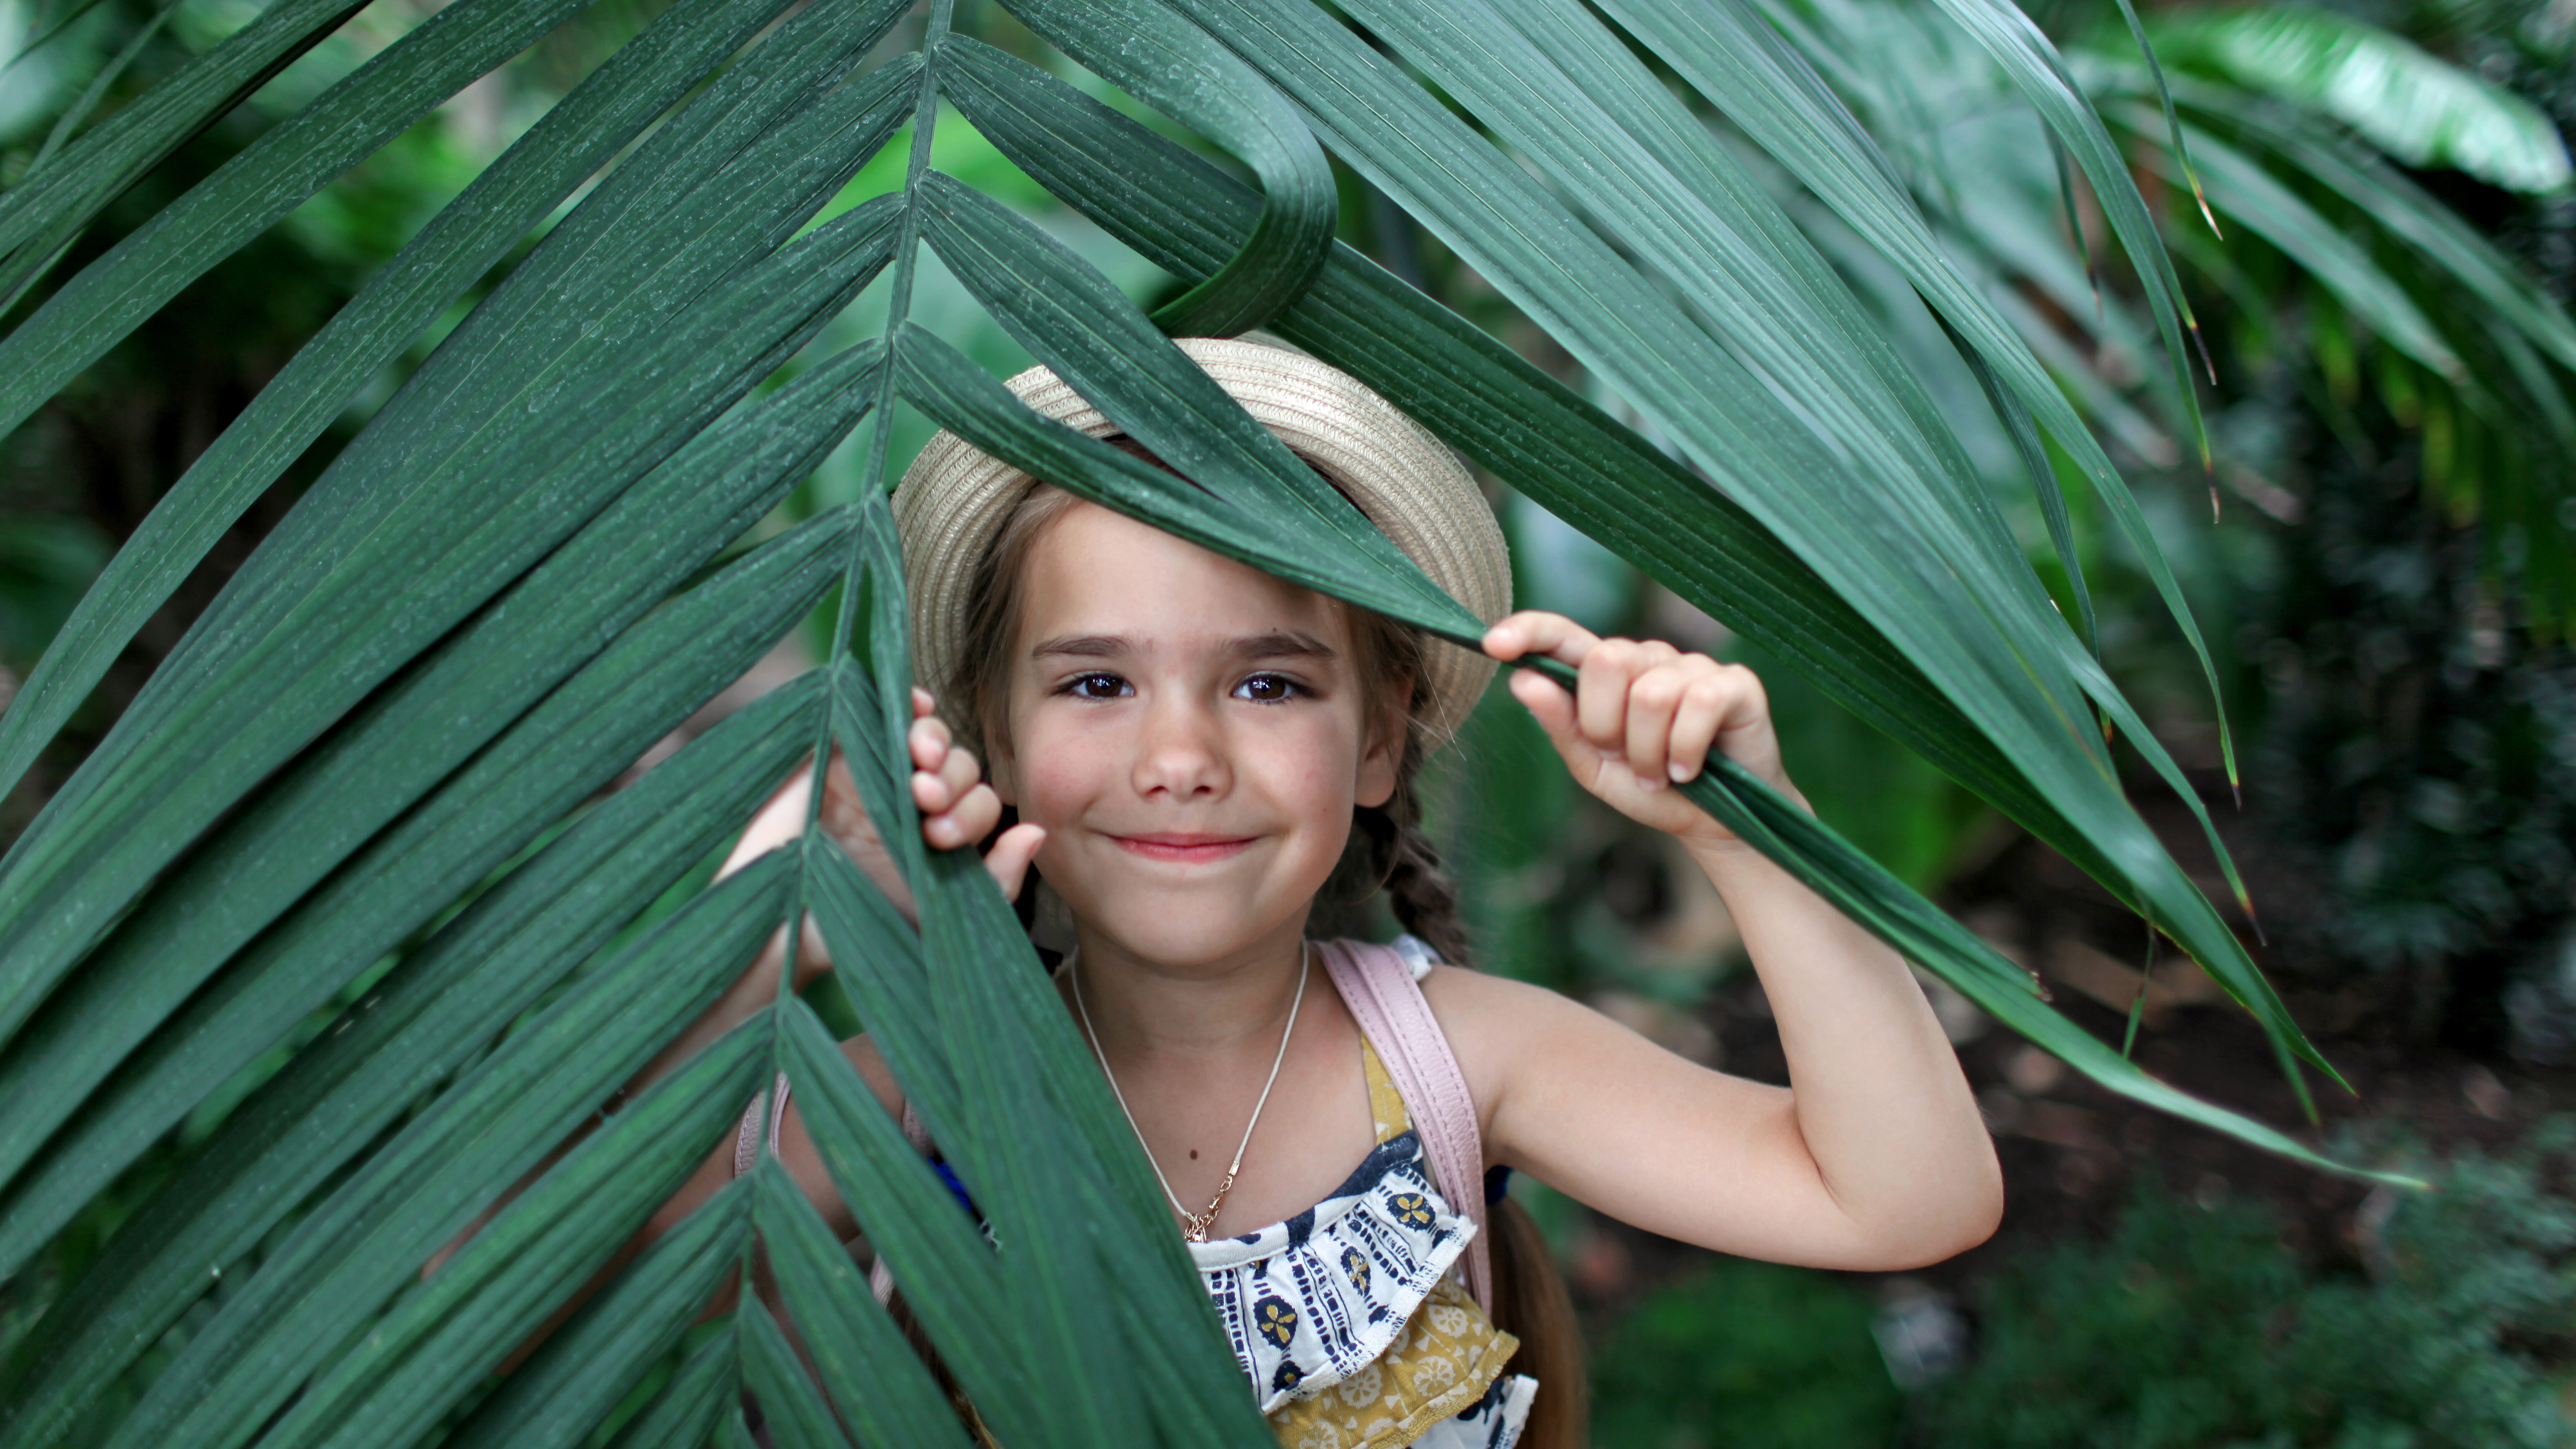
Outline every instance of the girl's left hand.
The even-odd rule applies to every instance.
[[[1696,777],[1713,747],[1795,801],[1805,803],[1785,776],[1763,686],[1751,670],[1682,651],[1664,642],[1601,639],[1561,615],[1524,610],[1505,619],[1484,635],[1485,652],[1505,664],[1535,653],[1576,667],[1580,677],[1574,694],[1532,670],[1515,670],[1510,688],[1542,726],[1580,784],[1625,815],[1693,844],[1734,844],[1738,838],[1669,785]]]

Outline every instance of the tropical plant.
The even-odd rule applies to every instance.
[[[2148,181],[2182,274],[2227,307],[2196,355],[2213,387],[2222,361],[2251,374],[2283,361],[2304,381],[2306,402],[2348,441],[2363,431],[2350,415],[2364,388],[2413,435],[2427,497],[2455,524],[2483,518],[2484,561],[2544,637],[2556,634],[2576,595],[2576,475],[2565,463],[2576,437],[2576,318],[2489,238],[2408,172],[2449,167],[2505,192],[2563,197],[2572,189],[2568,147],[2549,115],[2516,93],[2356,17],[2305,5],[2165,8],[2144,19],[2122,4],[2125,26],[2098,5],[2061,15],[2072,73]],[[2133,287],[2120,287],[2086,240],[2102,226],[2080,214],[2078,186],[2030,116],[2008,103],[2015,78],[1918,8],[1879,0],[1769,1],[1764,10],[1856,108],[1934,217],[1944,241],[2118,448],[2147,469],[2203,468],[2262,510],[2290,522],[2299,514],[2260,438],[2219,435],[2215,450],[2201,442],[2188,353],[2171,349],[2174,369],[2146,367],[2163,319]],[[2576,28],[2548,25],[2539,7],[2503,0],[2492,27],[2563,68],[2576,53]],[[2102,199],[2102,213],[2117,230],[2122,201]],[[2051,518],[2058,549],[2069,548],[2063,519]]]
[[[1723,1258],[1648,1295],[1608,1333],[1594,1371],[1599,1442],[1798,1449],[1887,1444],[2022,1449],[2114,1443],[2156,1449],[2394,1444],[2539,1449],[2576,1440],[2561,1392],[2576,1337],[2576,1218],[2561,1190],[2576,1122],[2558,1116],[2503,1153],[2458,1146],[2441,1161],[2387,1130],[2347,1134],[2339,1145],[2356,1156],[2406,1163],[2436,1184],[2433,1193],[2378,1193],[2350,1216],[2350,1238],[2287,1222],[2270,1204],[2227,1195],[2215,1179],[2186,1197],[2141,1174],[2108,1230],[2020,1248],[1967,1287],[1976,1322],[1975,1354],[1899,1394],[1873,1335],[1871,1302],[1848,1276]]]
[[[1951,423],[1805,231],[1639,50],[1720,111],[1925,300],[2051,501],[2053,444],[2198,638],[2121,473],[1999,302],[1958,268],[1884,154],[1764,17],[1735,3],[1611,0],[1611,26],[1573,1],[1015,0],[1008,11],[1062,58],[1053,70],[976,37],[999,12],[943,0],[882,60],[904,0],[674,0],[437,212],[188,469],[84,598],[0,722],[0,785],[15,780],[208,544],[401,351],[542,231],[313,484],[0,864],[0,1275],[21,1282],[128,1167],[201,1104],[215,1120],[19,1337],[0,1376],[5,1443],[185,1446],[579,1442],[618,1413],[627,1443],[740,1442],[746,1385],[782,1444],[963,1442],[952,1407],[780,1168],[765,1162],[629,1268],[495,1387],[489,1372],[595,1274],[776,1071],[791,1078],[835,1180],[982,1422],[1007,1444],[1264,1442],[1133,1147],[1001,898],[973,862],[921,851],[903,778],[903,589],[882,492],[728,552],[822,457],[863,424],[861,477],[887,476],[897,400],[1025,469],[1260,567],[1461,642],[1481,630],[1165,340],[1261,327],[1359,376],[1457,447],[2025,825],[2192,953],[2259,1021],[2291,1073],[2324,1066],[2215,910],[2128,805],[2107,736],[2183,781],[2032,569]],[[349,18],[348,0],[277,0],[83,132],[76,115],[0,204],[0,296],[33,304],[0,346],[0,428],[14,427],[189,283],[437,105],[580,10],[577,0],[454,0],[357,65],[93,261],[51,276],[87,224],[183,141]],[[1750,775],[1722,765],[1688,788],[1718,816],[1969,999],[2113,1089],[2310,1162],[2293,1137],[2174,1092],[2053,1012],[2025,974]],[[979,1236],[792,995],[629,1104],[612,1095],[784,921],[815,917],[857,1010],[993,1227]],[[2002,0],[1938,0],[2034,106],[2103,204],[2179,370],[2184,319],[2174,276],[2113,138],[2045,36]],[[1334,239],[1339,191],[1326,146],[1496,287],[1672,448],[1671,454]],[[799,760],[838,744],[921,907],[917,933],[816,832],[632,930]],[[1193,482],[1039,420],[913,315],[925,245],[1005,330]],[[963,124],[1187,289],[1152,315],[1011,208],[929,165],[938,130]],[[601,802],[589,797],[822,601],[833,623],[823,664]],[[714,1290],[746,1273],[763,1239],[828,1401],[754,1298],[655,1380]],[[1075,65],[1241,158],[1259,189],[1056,74]],[[883,274],[879,334],[823,359],[799,353]],[[431,1251],[541,1168],[453,1261],[421,1281]],[[849,179],[908,127],[900,178],[864,197]],[[131,1408],[101,1396],[132,1369],[143,1378]]]
[[[2021,1255],[1978,1286],[1979,1354],[1962,1372],[1927,1392],[1917,1443],[2023,1449],[2110,1441],[2155,1449],[2216,1445],[2309,1446],[2400,1443],[2435,1449],[2553,1449],[2576,1441],[2561,1389],[2576,1326],[2576,1217],[2559,1191],[2572,1124],[2557,1117],[2512,1151],[2492,1157],[2470,1149],[2437,1163],[2412,1144],[2369,1144],[2371,1156],[2415,1158],[2436,1191],[2380,1195],[2355,1214],[2353,1243],[2303,1255],[2290,1247],[2281,1218],[2265,1206],[2220,1195],[2186,1199],[2143,1178],[2107,1241],[2064,1242]]]
[[[1650,1444],[1672,1449],[1846,1449],[1900,1443],[1902,1400],[1872,1333],[1872,1307],[1865,1292],[1843,1275],[1722,1257],[1660,1288],[1622,1317],[1603,1342],[1594,1364],[1594,1437],[1602,1444]]]

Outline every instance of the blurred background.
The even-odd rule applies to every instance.
[[[1994,1242],[1937,1268],[1895,1277],[1815,1273],[1725,1259],[1630,1230],[1524,1182],[1587,1315],[1603,1446],[2526,1446],[2576,1441],[2576,668],[2565,634],[2576,587],[2576,207],[2565,136],[2576,123],[2576,0],[2342,0],[2334,5],[2153,6],[2132,20],[2102,0],[2051,0],[2033,9],[2128,150],[2198,317],[2197,351],[2173,365],[2105,228],[2010,85],[1931,5],[1898,0],[1774,0],[1764,7],[1879,140],[1950,246],[2048,361],[2125,468],[2215,655],[2223,714],[2145,572],[2079,488],[2037,495],[1972,376],[1903,283],[1782,176],[1776,188],[1956,418],[2048,583],[2188,775],[2244,876],[2256,914],[2240,909],[2183,799],[2140,769],[2132,798],[2227,912],[2357,1096],[2321,1096],[2323,1144],[2434,1179],[2437,1193],[2405,1196],[2310,1172],[2113,1100],[1929,985],[1978,1091],[2009,1176],[2008,1218]],[[602,0],[224,262],[0,447],[0,707],[108,555],[247,400],[428,216],[659,6],[656,0]],[[1660,636],[1764,669],[1795,778],[1829,822],[2044,979],[2063,1008],[2177,1085],[2292,1128],[2300,1113],[2253,1024],[2079,871],[1563,523],[1488,479],[1514,548],[1519,598],[1609,632]],[[1786,1080],[1762,996],[1715,892],[1670,848],[1577,792],[1525,716],[1496,690],[1439,779],[1436,820],[1468,899],[1483,966],[1571,992],[1687,1057],[1762,1080]],[[0,183],[259,9],[254,0],[0,0]],[[311,478],[462,313],[434,328],[224,541],[0,810],[0,843],[12,838]],[[74,249],[59,278],[436,7],[435,0],[379,0],[148,178]],[[1346,174],[1343,238],[1618,412],[1541,333],[1392,205]],[[937,165],[1025,208],[1138,297],[1160,301],[1171,281],[1056,204],[952,117],[938,130]],[[914,315],[999,372],[1027,361],[926,257]],[[841,456],[760,527],[762,537],[871,484]],[[824,636],[809,630],[690,727],[802,669]],[[888,187],[891,145],[839,204]],[[874,327],[864,296],[819,351]],[[2190,386],[2210,420],[2206,466],[2180,391]],[[2084,589],[2055,563],[2060,535],[2085,565]]]

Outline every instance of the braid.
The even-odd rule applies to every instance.
[[[1416,750],[1409,745],[1395,794],[1384,809],[1359,812],[1376,818],[1369,830],[1373,852],[1384,864],[1384,886],[1394,913],[1406,930],[1424,941],[1441,961],[1460,966],[1471,965],[1471,952],[1462,920],[1458,888],[1443,868],[1428,832],[1422,827],[1420,798],[1415,786]]]
[[[1462,917],[1458,888],[1444,870],[1431,837],[1424,828],[1419,776],[1434,743],[1417,712],[1389,710],[1388,723],[1402,734],[1394,792],[1382,807],[1362,807],[1354,811],[1354,836],[1341,876],[1357,889],[1350,895],[1356,904],[1383,887],[1395,917],[1406,931],[1424,941],[1441,961],[1463,966],[1471,964],[1472,954]],[[1381,701],[1393,703],[1387,691],[1424,678],[1424,636],[1369,610],[1353,610],[1353,631],[1367,676]]]

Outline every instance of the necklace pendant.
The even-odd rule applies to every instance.
[[[1197,1214],[1183,1214],[1185,1241],[1198,1244],[1208,1242],[1208,1235],[1234,1182],[1235,1172],[1229,1170],[1204,1212]]]
[[[1312,943],[1301,943],[1297,986],[1270,1073],[1255,1104],[1232,1163],[1204,1212],[1194,1215],[1185,1208],[1160,1167],[1108,1063],[1090,1019],[1073,958],[1069,957],[1061,969],[1071,976],[1074,1000],[1084,1033],[1110,1087],[1175,1213],[1181,1218],[1185,1242],[1205,1245],[1224,1201],[1232,1187],[1253,1134],[1278,1075],[1295,1026],[1311,967]]]

